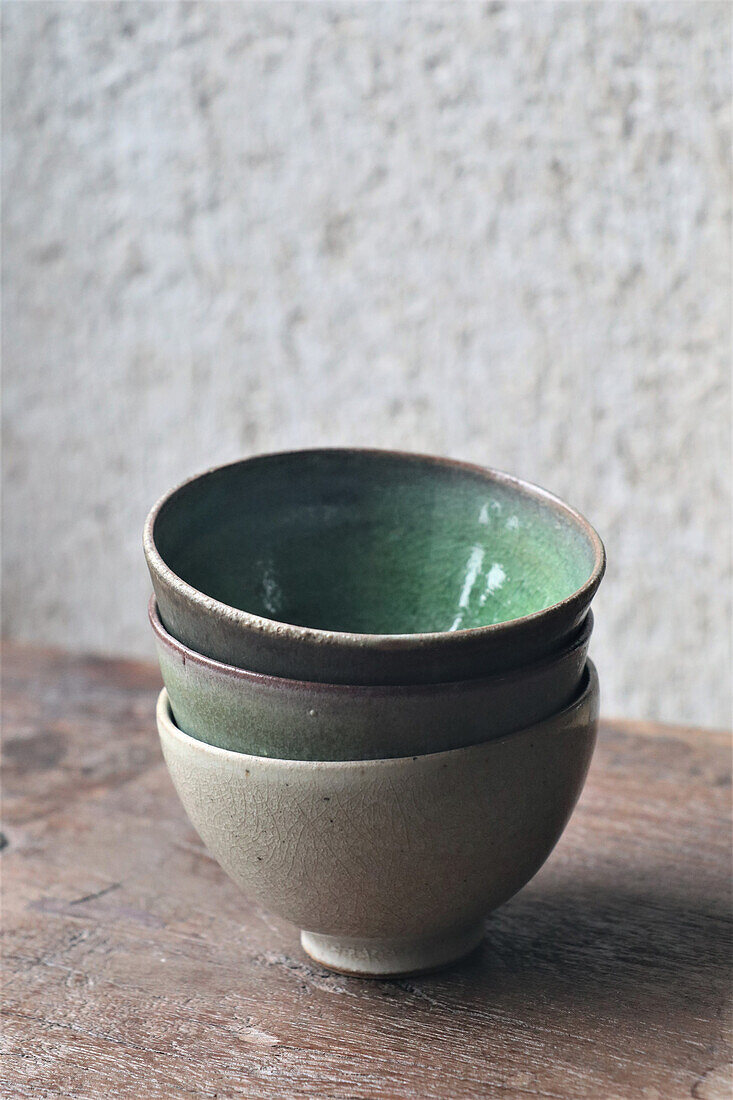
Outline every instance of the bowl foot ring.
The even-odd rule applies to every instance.
[[[301,931],[301,944],[308,957],[326,968],[348,975],[379,978],[394,977],[420,973],[437,969],[455,962],[476,948],[484,936],[484,925],[482,921],[467,927],[426,938],[360,939],[312,933]]]

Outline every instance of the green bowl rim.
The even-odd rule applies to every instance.
[[[472,463],[421,453],[372,448],[328,447],[263,453],[212,467],[183,481],[160,497],[147,516],[143,532],[143,548],[149,567],[162,582],[200,610],[248,631],[295,642],[306,641],[349,648],[373,647],[388,650],[413,648],[437,643],[454,645],[495,635],[513,633],[543,619],[552,619],[567,609],[569,613],[590,603],[603,577],[606,566],[605,548],[599,535],[582,514],[555,495],[532,483],[492,468]],[[547,506],[573,523],[593,549],[593,567],[587,580],[569,596],[536,612],[498,623],[449,631],[421,632],[401,634],[374,634],[328,630],[282,622],[236,608],[210,597],[185,581],[166,564],[155,545],[154,528],[161,511],[183,490],[193,483],[223,470],[259,461],[299,456],[307,454],[354,454],[396,458],[410,462],[437,466],[481,476],[488,481],[504,485]]]
[[[220,747],[201,740],[181,730],[174,721],[167,689],[163,687],[158,696],[156,704],[156,718],[159,724],[164,725],[171,736],[203,754],[263,763],[268,767],[280,765],[314,770],[357,769],[361,772],[376,767],[388,767],[427,759],[432,761],[444,757],[476,752],[488,746],[498,746],[514,737],[532,732],[541,735],[548,726],[553,727],[574,711],[586,705],[591,697],[595,696],[594,721],[599,717],[599,682],[596,667],[589,658],[584,668],[579,689],[572,701],[562,709],[539,721],[489,740],[470,745],[407,756],[345,760],[305,760],[297,758],[268,757]]]

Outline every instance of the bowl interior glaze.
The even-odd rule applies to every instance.
[[[385,635],[456,631],[505,622],[538,612],[572,595],[587,582],[595,567],[595,547],[575,515],[548,495],[502,475],[454,463],[386,452],[333,450],[270,455],[223,467],[190,481],[165,500],[156,517],[153,532],[158,553],[171,571],[198,591],[222,603],[269,620],[332,631]]]

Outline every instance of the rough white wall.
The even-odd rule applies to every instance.
[[[607,542],[610,568],[598,599],[594,653],[603,675],[605,712],[717,725],[730,719],[730,433],[729,366],[731,306],[729,107],[731,8],[727,3],[193,3],[4,3],[5,162],[4,631],[12,637],[106,652],[150,653],[140,532],[146,509],[171,484],[205,466],[261,450],[339,443],[383,445],[438,452],[496,465],[552,488],[587,513]]]

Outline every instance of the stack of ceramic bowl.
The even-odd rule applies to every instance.
[[[154,589],[149,609],[165,685],[157,710],[164,756],[185,809],[216,860],[248,893],[301,928],[302,947],[321,964],[351,973],[387,975],[428,969],[458,958],[479,943],[484,915],[516,893],[541,866],[559,837],[579,796],[595,744],[599,681],[586,655],[593,623],[589,605],[604,573],[605,554],[598,535],[578,513],[545,491],[492,470],[425,456],[361,450],[320,450],[261,456],[209,471],[170,492],[155,506],[146,523],[144,545]]]

